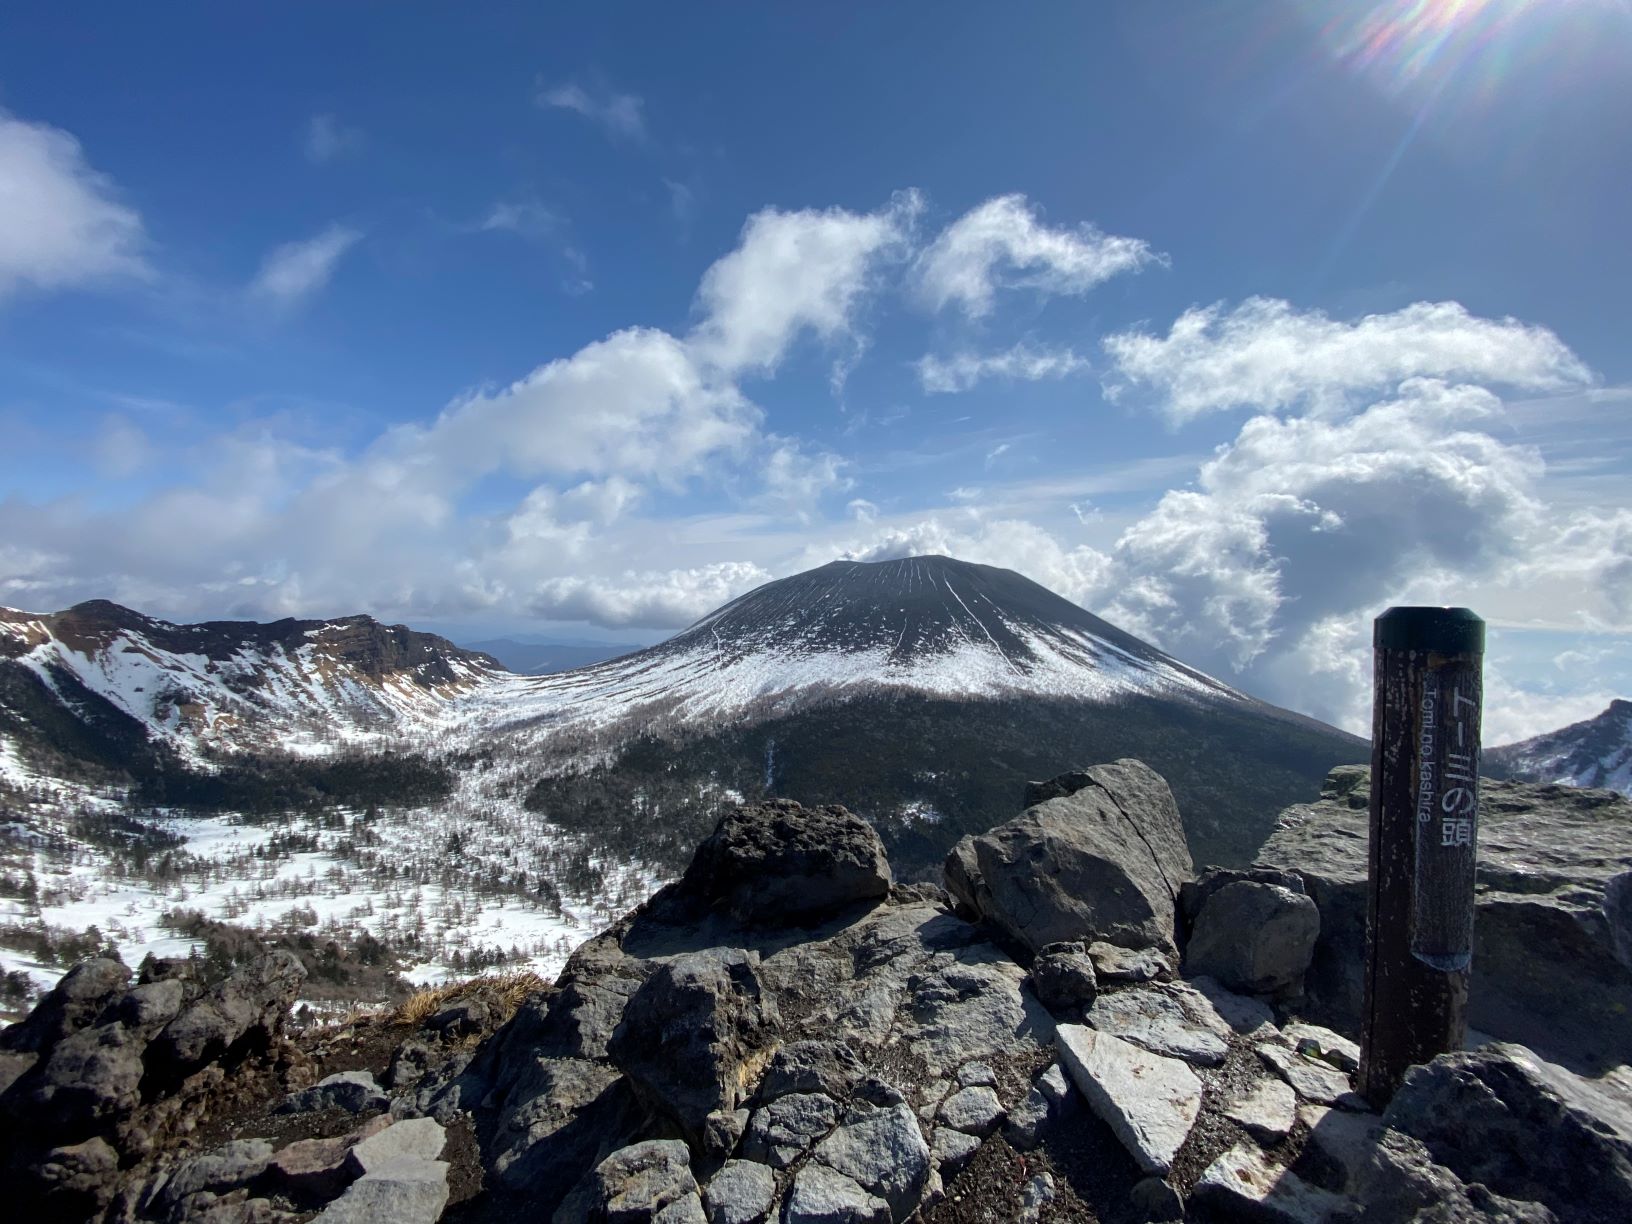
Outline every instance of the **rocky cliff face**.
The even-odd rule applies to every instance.
[[[1516,1045],[1489,1044],[1413,1070],[1392,1103],[1365,1102],[1351,1088],[1359,1050],[1339,1032],[1305,1021],[1305,980],[1330,921],[1312,874],[1270,866],[1194,873],[1167,785],[1138,761],[1118,761],[1040,784],[1017,819],[955,849],[947,864],[952,891],[896,884],[874,829],[843,809],[753,804],[730,813],[682,878],[576,952],[555,984],[511,1009],[478,983],[410,1016],[382,1017],[316,1035],[309,1059],[270,1084],[245,1057],[219,1024],[261,1024],[271,970],[160,1006],[110,967],[84,971],[4,1037],[21,1074],[0,1101],[18,1137],[12,1177],[32,1195],[37,1217],[170,1221],[391,1220],[688,1221],[711,1224],[997,1220],[1624,1221],[1632,1211],[1632,1071],[1582,1078]],[[195,1095],[197,1141],[140,1142],[141,1119],[203,1076],[241,1088],[224,1110]],[[97,1076],[64,1113],[45,1088],[71,1082],[70,1066],[172,1066],[169,1077]],[[1612,831],[1605,852],[1632,852]]]

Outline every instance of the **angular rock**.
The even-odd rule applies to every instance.
[[[1287,1024],[1282,1030],[1282,1035],[1299,1053],[1326,1063],[1343,1072],[1352,1074],[1358,1071],[1360,1063],[1360,1050],[1357,1043],[1325,1027],[1299,1022]]]
[[[1266,1077],[1258,1081],[1242,1096],[1233,1101],[1222,1111],[1224,1115],[1241,1126],[1262,1143],[1274,1145],[1289,1134],[1298,1117],[1297,1093],[1282,1079]]]
[[[379,1116],[368,1121],[359,1131],[343,1136],[298,1140],[272,1154],[260,1183],[267,1190],[306,1203],[326,1202],[339,1194],[357,1175],[356,1167],[348,1165],[347,1158],[352,1146],[389,1125],[390,1118]]]
[[[1271,1042],[1263,1042],[1254,1047],[1260,1058],[1294,1089],[1301,1100],[1361,1112],[1369,1109],[1367,1102],[1351,1089],[1349,1076],[1324,1063],[1307,1058],[1281,1045]]]
[[[677,894],[705,907],[723,909],[740,922],[777,926],[828,914],[860,902],[877,901],[887,895],[892,878],[881,839],[867,822],[841,806],[806,808],[793,801],[777,799],[732,810],[699,848],[678,885]]]
[[[1165,781],[1142,762],[1127,759],[1062,776],[1051,789],[1059,792],[1009,822],[975,838],[967,849],[955,848],[950,859],[949,889],[968,888],[971,905],[987,923],[1034,952],[1055,942],[1098,939],[1132,948],[1173,949],[1175,907],[1179,888],[1193,870],[1177,808]]]
[[[399,1121],[370,1135],[351,1147],[347,1157],[347,1166],[359,1177],[409,1161],[432,1162],[440,1156],[445,1145],[446,1133],[442,1126],[429,1117]]]
[[[908,1010],[913,1025],[897,1032],[931,1067],[946,1075],[969,1061],[1043,1047],[1052,1037],[1053,1019],[1028,991],[1021,990],[1026,972],[989,944],[961,951],[952,963],[915,981]]]
[[[1541,1202],[1561,1219],[1596,1224],[1632,1219],[1632,1098],[1544,1062],[1522,1046],[1495,1044],[1477,1051],[1450,1054],[1410,1070],[1382,1118],[1388,1127],[1423,1143],[1433,1160],[1468,1185],[1478,1184],[1510,1199]]]
[[[883,1109],[858,1103],[839,1126],[816,1146],[814,1159],[851,1179],[887,1202],[894,1221],[902,1221],[917,1207],[930,1171],[930,1151],[911,1108],[903,1102]]]
[[[275,950],[246,965],[195,1002],[161,1030],[147,1051],[147,1063],[157,1078],[172,1082],[239,1049],[265,1048],[278,1033],[305,980],[305,970],[291,951]]]
[[[980,1137],[957,1130],[947,1124],[936,1129],[931,1146],[932,1159],[944,1178],[952,1177],[963,1169],[979,1149],[981,1142]]]
[[[1182,1220],[1185,1214],[1184,1199],[1163,1177],[1147,1176],[1134,1185],[1128,1194],[1129,1202],[1135,1213],[1133,1218],[1143,1224],[1155,1224]]]
[[[47,1053],[58,1041],[93,1024],[106,1007],[123,993],[130,977],[130,970],[120,961],[110,958],[92,958],[78,963],[41,999],[24,1019],[0,1030],[0,1050]]]
[[[537,1206],[541,1217],[553,1211],[564,1195],[608,1153],[640,1139],[644,1113],[624,1077],[606,1065],[581,1059],[535,1059],[500,1066],[505,1076],[496,1110],[494,1139],[485,1154],[496,1186],[506,1193],[522,1196]]]
[[[423,1041],[407,1040],[394,1051],[384,1078],[384,1085],[399,1092],[417,1084],[427,1073],[433,1057],[431,1050]]]
[[[716,1110],[734,1111],[746,1098],[745,1067],[776,1018],[776,1008],[764,996],[757,973],[758,955],[731,949],[714,949],[707,952],[686,954],[659,967],[630,1000],[609,1045],[609,1055],[644,1101],[674,1120],[690,1142],[702,1147],[707,1117]]]
[[[767,1218],[774,1201],[776,1190],[775,1176],[765,1165],[747,1160],[732,1160],[726,1162],[710,1181],[704,1192],[704,1200],[709,1224],[759,1224]]]
[[[1039,1074],[1022,1102],[1010,1111],[1005,1124],[1004,1135],[1010,1145],[1021,1151],[1031,1151],[1041,1141],[1044,1131],[1066,1115],[1077,1099],[1072,1095],[1064,1071],[1056,1062]]]
[[[1092,1027],[1159,1054],[1180,1058],[1196,1066],[1216,1066],[1222,1064],[1228,1053],[1226,1038],[1232,1030],[1201,993],[1180,985],[1153,985],[1131,987],[1098,997],[1085,1018]]]
[[[1468,1022],[1476,1028],[1515,1040],[1594,1075],[1624,1060],[1632,1046],[1632,968],[1618,959],[1609,885],[1632,862],[1632,801],[1614,792],[1486,780],[1481,783],[1475,939]],[[1362,1007],[1366,906],[1368,768],[1344,766],[1328,775],[1319,803],[1289,808],[1259,855],[1260,863],[1297,871],[1321,913],[1321,933],[1306,981],[1310,1016],[1344,1032],[1358,1030]]]
[[[247,1186],[262,1175],[269,1165],[272,1154],[271,1144],[263,1140],[239,1140],[182,1161],[170,1174],[157,1200],[165,1210],[172,1209],[194,1194],[205,1191],[219,1193]]]
[[[863,1065],[848,1043],[841,1041],[802,1040],[780,1048],[769,1063],[756,1091],[756,1099],[763,1104],[790,1093],[820,1093],[839,1099],[848,1097],[855,1084],[863,1076]]]
[[[314,1219],[325,1224],[381,1224],[384,1220],[397,1224],[435,1224],[440,1218],[449,1196],[447,1180],[448,1166],[445,1162],[408,1157],[384,1163],[361,1177]]]
[[[830,1098],[820,1093],[789,1093],[752,1112],[742,1146],[744,1157],[778,1168],[786,1168],[836,1125],[840,1113],[839,1106]]]
[[[1047,945],[1033,960],[1028,980],[1039,1000],[1052,1010],[1062,1011],[1091,1005],[1099,991],[1094,964],[1080,941]]]
[[[1573,1216],[1563,1221],[1546,1207],[1533,1201],[1509,1199],[1480,1184],[1466,1185],[1450,1170],[1434,1162],[1422,1142],[1395,1131],[1384,1129],[1371,1149],[1350,1200],[1362,1220],[1384,1220],[1401,1224],[1577,1224]]]
[[[104,1013],[104,1020],[115,1020],[130,1029],[148,1033],[155,1031],[176,1017],[196,993],[196,984],[185,978],[173,977],[139,984],[112,1003]]]
[[[892,1217],[889,1203],[869,1192],[855,1180],[820,1163],[810,1162],[803,1166],[795,1176],[782,1213],[782,1224],[890,1224]]]
[[[289,1095],[274,1111],[281,1114],[312,1112],[335,1108],[354,1113],[387,1108],[389,1101],[388,1097],[369,1071],[353,1070],[332,1074],[310,1087]]]
[[[995,1070],[986,1062],[972,1061],[958,1068],[956,1079],[958,1086],[963,1088],[984,1086],[995,1088],[999,1084]]]
[[[941,1123],[962,1132],[982,1138],[992,1133],[1003,1119],[1004,1111],[996,1092],[990,1086],[972,1086],[953,1093],[943,1101],[938,1110],[938,1118]]]
[[[1164,1176],[1170,1171],[1173,1159],[1199,1116],[1203,1085],[1183,1061],[1158,1055],[1107,1034],[1083,1026],[1060,1025],[1055,1036],[1063,1064],[1095,1113],[1106,1122],[1143,1171]]]
[[[690,1216],[703,1220],[699,1190],[690,1168],[690,1154],[685,1144],[674,1140],[654,1140],[626,1147],[610,1155],[595,1168],[594,1178],[599,1209],[607,1224],[640,1224],[657,1219],[671,1220],[676,1224]]]
[[[1205,899],[1195,920],[1185,955],[1187,973],[1212,976],[1229,989],[1264,995],[1301,994],[1304,975],[1311,962],[1320,927],[1320,914],[1313,900],[1301,892],[1273,884],[1239,880],[1224,885]]]
[[[1154,949],[1127,949],[1100,940],[1088,944],[1087,951],[1098,978],[1107,983],[1133,983],[1172,979],[1172,966],[1166,957]]]
[[[1020,1210],[1017,1219],[1017,1224],[1034,1224],[1041,1219],[1042,1209],[1057,1198],[1057,1189],[1054,1177],[1051,1173],[1044,1171],[1033,1176],[1022,1186],[1019,1197]]]
[[[746,1130],[751,1113],[746,1107],[731,1111],[719,1110],[709,1113],[704,1124],[703,1153],[715,1157],[729,1156],[736,1148]]]
[[[1347,1209],[1345,1199],[1307,1183],[1289,1170],[1271,1165],[1257,1148],[1243,1144],[1226,1151],[1204,1170],[1193,1191],[1195,1201],[1211,1204],[1221,1210],[1281,1224],[1324,1224]]]

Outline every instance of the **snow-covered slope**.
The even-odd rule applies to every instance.
[[[1632,701],[1616,700],[1598,716],[1527,740],[1487,750],[1483,761],[1508,776],[1525,781],[1561,783],[1576,786],[1612,789],[1632,797]]]

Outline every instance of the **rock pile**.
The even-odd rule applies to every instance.
[[[130,1120],[154,1105],[145,1093],[187,1092],[189,1058],[226,1072],[259,1024],[274,1045],[280,970],[267,964],[210,994],[126,987],[119,968],[89,963],[2,1041],[29,1065],[5,1094],[34,1200],[130,1221],[397,1220],[430,1224],[450,1202],[450,1161],[461,1134],[477,1179],[449,1213],[464,1224],[513,1219],[684,1224],[819,1224],[986,1219],[1373,1221],[1607,1221],[1632,1218],[1632,1070],[1586,1080],[1515,1045],[1489,1045],[1417,1068],[1381,1115],[1352,1091],[1359,1052],[1350,1038],[1305,1018],[1325,979],[1321,953],[1343,920],[1327,912],[1323,877],[1284,865],[1194,874],[1165,783],[1138,762],[1121,761],[1035,785],[1018,820],[960,844],[947,861],[949,890],[892,884],[877,834],[851,813],[781,802],[741,808],[726,819],[682,878],[576,952],[555,987],[532,996],[507,1020],[476,996],[450,1001],[368,1067],[281,1077],[262,1108],[267,1118],[338,1118],[329,1129],[281,1146],[240,1132],[178,1158],[139,1156]],[[142,1072],[122,1075],[131,1048]],[[120,1183],[117,1198],[87,1188]]]

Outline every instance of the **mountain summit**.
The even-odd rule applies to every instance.
[[[1484,762],[1493,774],[1531,782],[1553,782],[1576,786],[1612,789],[1632,796],[1632,701],[1617,698],[1598,716],[1529,739],[1485,751]]]

